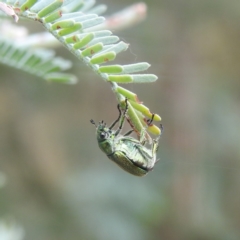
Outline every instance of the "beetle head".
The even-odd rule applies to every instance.
[[[100,124],[96,125],[96,123],[92,120],[90,120],[91,123],[95,125],[96,129],[97,138],[98,142],[101,142],[107,139],[114,137],[113,131],[106,126],[106,125],[107,124],[102,121],[98,123]]]

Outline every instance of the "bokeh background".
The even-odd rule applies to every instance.
[[[158,155],[161,159],[152,172],[142,178],[134,177],[123,171],[114,164],[99,150],[95,137],[95,129],[89,120],[105,120],[108,124],[115,120],[118,113],[116,107],[117,103],[109,85],[103,81],[62,47],[57,50],[59,55],[71,59],[74,63],[72,71],[80,78],[77,85],[50,84],[28,74],[0,65],[0,171],[6,175],[5,187],[0,189],[0,218],[14,219],[24,230],[26,240],[156,240],[240,240],[240,47],[240,1],[206,0],[167,0],[155,1],[147,0],[148,10],[147,19],[139,25],[115,33],[131,45],[128,52],[118,56],[117,63],[149,62],[152,66],[148,71],[159,76],[157,83],[137,85],[127,85],[128,89],[136,93],[152,111],[160,114],[164,128]],[[114,1],[102,0],[97,2],[107,4],[109,8],[107,13],[110,14],[136,2],[128,0]],[[36,23],[30,23],[28,28],[36,30]]]

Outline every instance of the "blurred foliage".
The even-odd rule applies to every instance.
[[[65,58],[71,58],[75,62],[74,73],[79,76],[80,82],[74,86],[66,86],[42,82],[24,73],[0,65],[0,170],[8,177],[4,187],[0,191],[0,217],[12,215],[25,231],[25,240],[63,240],[67,239],[128,240],[154,240],[158,239],[177,240],[236,240],[240,238],[240,127],[240,70],[239,65],[240,53],[239,49],[240,33],[240,1],[190,0],[152,1],[148,0],[148,19],[133,29],[121,31],[118,35],[130,43],[131,53],[123,54],[119,56],[124,63],[143,60],[152,64],[151,71],[161,78],[156,82],[147,86],[128,85],[130,90],[137,91],[140,98],[145,100],[152,110],[160,114],[163,120],[164,130],[158,155],[161,159],[153,171],[143,178],[134,177],[126,173],[110,162],[98,148],[95,136],[95,128],[90,124],[89,119],[103,120],[110,124],[117,116],[116,102],[112,93],[106,85],[64,49],[58,52]],[[104,1],[109,7],[109,11],[120,9],[134,1],[124,0],[120,2]]]

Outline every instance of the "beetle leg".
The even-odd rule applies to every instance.
[[[155,114],[153,112],[151,119],[148,119],[147,124],[147,126],[150,126],[152,124]]]
[[[132,130],[128,131],[128,132],[124,134],[124,136],[128,136],[133,132],[135,131],[133,130]]]
[[[160,128],[161,132],[159,138],[162,134],[164,129],[162,124],[160,124]]]
[[[152,149],[151,148],[152,152],[152,156],[154,160],[154,164],[158,162],[160,159],[156,159],[156,154],[158,150],[159,146],[159,140],[163,130],[163,127],[161,123],[160,126],[161,132],[160,134],[157,138],[153,140]]]
[[[117,106],[119,112],[119,116],[118,117],[112,124],[109,128],[110,129],[111,129],[115,126],[118,121],[119,123],[120,117],[121,119],[122,114],[119,103]]]
[[[152,151],[152,155],[153,157],[154,153],[155,155],[158,150],[159,145],[159,141],[160,137],[158,137],[158,138],[153,140]]]
[[[141,131],[140,138],[140,142],[143,146],[144,145],[146,141],[145,137],[145,133],[146,133],[148,127],[152,124],[155,114],[153,112],[151,119],[147,120],[147,124],[145,128]]]
[[[155,139],[153,141],[152,150],[152,154],[155,154],[158,150],[159,145],[159,141],[163,131],[163,126],[164,125],[160,124],[160,128],[161,132],[159,136]]]
[[[119,118],[122,117],[120,121],[119,127],[115,133],[115,136],[117,136],[121,131],[123,127],[124,122],[126,117],[126,114],[128,110],[128,101],[126,97],[125,102],[126,106],[124,111],[123,114],[121,114]],[[119,108],[120,110],[120,107]]]

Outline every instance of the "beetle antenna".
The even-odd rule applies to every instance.
[[[94,120],[92,119],[91,118],[90,122],[97,127],[97,126]]]

